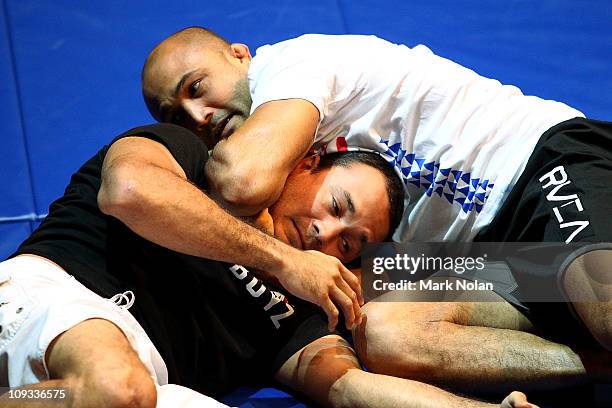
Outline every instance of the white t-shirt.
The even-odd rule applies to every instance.
[[[311,101],[320,111],[320,121],[313,146],[323,152],[350,150],[367,150],[379,152],[394,165],[406,188],[408,206],[394,239],[404,241],[470,240],[490,222],[522,171],[539,137],[549,128],[565,120],[583,115],[578,111],[561,103],[523,95],[519,89],[482,76],[449,60],[435,55],[423,44],[412,48],[391,43],[373,36],[345,35],[341,36],[305,35],[294,39],[258,48],[249,70],[248,76],[254,111],[259,105],[272,100],[298,98]]]

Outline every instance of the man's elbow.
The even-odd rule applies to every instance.
[[[209,171],[208,174],[210,186],[215,197],[220,200],[223,206],[227,208],[236,215],[252,215],[268,207],[275,202],[278,197],[270,177],[260,170],[251,168],[237,166],[237,167],[225,169],[224,171]]]
[[[129,165],[118,165],[103,174],[101,186],[97,196],[98,207],[102,213],[121,219],[126,215],[135,212],[141,201],[139,183],[135,175],[133,166]]]

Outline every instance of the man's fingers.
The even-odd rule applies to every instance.
[[[539,408],[537,405],[527,402],[527,398],[525,394],[519,391],[513,391],[504,401],[505,404],[502,404],[502,407],[506,407],[506,406],[514,408]]]
[[[331,299],[327,298],[321,305],[321,306],[328,317],[328,325],[329,331],[334,331],[338,322],[338,318],[339,314],[338,310],[334,304]]]
[[[352,309],[353,319],[349,321],[349,317],[346,312],[344,312],[345,318],[345,322],[347,326],[347,329],[351,330],[354,324],[361,324],[362,314],[357,295],[348,285],[346,282],[339,281],[338,284],[338,288],[348,297],[351,302],[350,306]],[[344,310],[344,305],[341,305],[343,308]],[[335,303],[338,304],[338,302]]]
[[[362,295],[361,288],[359,280],[356,275],[346,268],[344,265],[340,264],[340,270],[342,277],[347,283],[352,290],[357,294],[357,300],[359,305],[363,305],[364,301]]]
[[[340,306],[342,309],[346,327],[350,331],[355,323],[355,316],[354,303],[349,296],[346,295],[342,290],[338,288],[333,288],[332,298],[335,304]]]

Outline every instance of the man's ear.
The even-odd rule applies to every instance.
[[[313,152],[309,152],[306,156],[299,161],[295,169],[302,171],[311,171],[317,168],[320,161],[320,155]]]
[[[242,62],[249,62],[252,58],[250,51],[247,45],[240,43],[234,43],[230,45],[230,47],[232,52],[232,56],[238,59]]]

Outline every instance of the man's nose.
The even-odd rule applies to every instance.
[[[341,222],[335,217],[324,220],[313,222],[313,228],[315,236],[315,239],[319,245],[323,248],[330,244],[334,242],[341,233],[343,226]]]
[[[205,127],[209,126],[212,120],[214,113],[214,109],[204,106],[198,106],[194,104],[188,103],[184,103],[184,110],[191,120],[190,121],[192,125],[196,131],[202,131]]]

